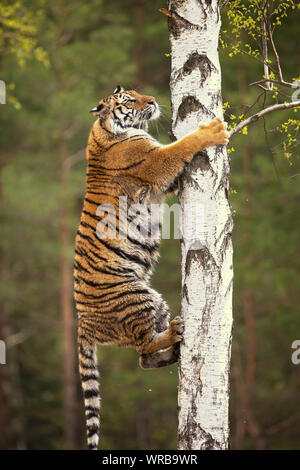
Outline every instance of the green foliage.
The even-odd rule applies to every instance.
[[[43,0],[39,0],[33,8],[31,2],[12,1],[6,0],[1,0],[0,5],[0,56],[6,50],[15,55],[19,66],[24,67],[25,63],[34,56],[39,61],[49,67],[49,61],[46,51],[38,45],[37,32],[37,25],[43,13]]]
[[[270,37],[267,32],[262,30],[262,20],[266,20],[269,24],[273,34],[275,28],[282,24],[283,19],[287,18],[289,13],[296,9],[300,9],[300,4],[293,0],[284,1],[264,0],[255,0],[251,1],[243,0],[233,0],[227,2],[224,9],[228,19],[230,27],[230,40],[231,44],[227,43],[223,36],[227,37],[228,33],[227,29],[221,30],[222,46],[230,49],[229,56],[230,57],[243,52],[257,58],[263,59],[261,44],[262,37],[265,37],[267,41],[270,41]]]
[[[300,10],[300,4],[292,0],[283,2],[270,0],[256,0],[252,2],[241,0],[235,0],[225,3],[224,12],[226,16],[220,36],[220,42],[223,49],[232,60],[241,61],[241,56],[247,56],[262,64],[261,69],[261,77],[256,73],[255,82],[251,85],[256,85],[256,97],[251,98],[256,106],[250,105],[251,114],[274,103],[286,102],[293,99],[290,92],[288,95],[286,86],[290,86],[297,81],[293,78],[290,84],[283,79],[280,61],[281,54],[277,54],[281,47],[281,43],[275,44],[275,33],[279,26],[284,27],[287,20],[291,21],[291,18],[295,18],[295,10]],[[286,136],[280,145],[282,155],[288,160],[291,166],[294,159],[298,157],[295,150],[299,141],[297,137],[298,130],[291,120],[286,122],[281,130]],[[229,130],[233,128],[249,115],[249,110],[245,110],[245,105],[238,110],[238,116],[234,113],[229,113],[230,104],[226,102],[224,108],[225,113],[230,119]],[[239,132],[246,135],[248,131],[246,127]]]
[[[279,132],[285,135],[285,139],[283,141],[282,145],[285,157],[289,160],[289,164],[292,165],[291,156],[292,158],[292,151],[298,147],[298,142],[297,137],[299,133],[300,125],[300,119],[295,119],[290,118],[278,127]]]

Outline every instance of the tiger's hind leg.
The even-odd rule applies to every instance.
[[[140,366],[144,369],[150,369],[163,367],[168,366],[178,361],[179,351],[180,346],[179,345],[179,341],[170,347],[164,350],[159,351],[155,353],[146,354],[142,354],[139,359]]]
[[[161,350],[157,352],[146,354],[141,354],[139,361],[140,366],[145,369],[150,369],[164,367],[172,364],[178,361],[179,351],[179,341],[168,348]],[[169,319],[170,315],[169,313],[167,304],[161,299],[157,304],[155,319],[155,330],[158,334],[168,329],[169,325]]]
[[[135,336],[135,347],[138,353],[142,354],[146,354],[155,353],[161,350],[168,348],[178,342],[182,341],[183,327],[183,320],[179,317],[175,317],[170,323],[167,329],[163,331],[158,333],[155,331],[154,324],[149,322],[146,329],[140,329]]]

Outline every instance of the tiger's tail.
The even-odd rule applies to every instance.
[[[84,398],[86,421],[88,450],[97,450],[99,439],[100,417],[100,403],[99,380],[99,373],[97,365],[96,344],[91,343],[79,338],[78,353],[79,365],[79,369]]]

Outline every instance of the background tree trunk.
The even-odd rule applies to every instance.
[[[134,52],[135,67],[134,88],[140,92],[144,79],[143,75],[144,69],[144,63],[145,49],[143,44],[144,34],[143,36],[144,22],[144,18],[145,0],[134,0],[134,31],[135,35]]]
[[[66,144],[65,131],[62,129],[60,140],[61,174],[61,190],[62,194],[61,203],[60,226],[60,239],[61,247],[60,260],[61,282],[61,298],[62,338],[64,369],[64,428],[66,445],[68,450],[76,449],[77,402],[76,389],[75,354],[74,319],[74,314],[72,300],[72,288],[73,288],[71,267],[68,255],[69,248],[71,244],[71,236],[70,231],[66,192],[68,187],[68,177],[69,169],[67,161],[68,154]]]
[[[199,153],[188,167],[180,181],[180,199],[182,207],[182,311],[185,325],[184,340],[181,346],[181,355],[179,365],[179,416],[178,449],[227,449],[229,430],[228,421],[229,373],[231,346],[232,312],[232,217],[228,201],[229,179],[229,161],[225,146],[218,146]],[[173,116],[172,130],[176,140],[196,129],[200,122],[208,123],[216,116],[222,118],[221,73],[218,55],[218,42],[220,23],[220,13],[217,0],[170,0],[168,4],[172,59],[170,84]]]
[[[7,403],[5,395],[5,366],[0,364],[0,449],[2,450],[7,448],[7,437],[8,431],[6,411],[7,409]],[[5,328],[4,312],[5,308],[3,294],[0,297],[0,340],[5,340],[5,336],[4,332]],[[3,203],[2,176],[2,169],[3,163],[1,154],[0,159],[0,205],[4,204]],[[4,255],[2,247],[0,247],[0,281],[2,281],[4,276],[3,269],[3,261]]]
[[[6,416],[7,404],[5,394],[5,372],[4,368],[0,366],[0,450],[7,448],[7,439],[8,429]],[[0,295],[0,340],[5,340],[5,336],[4,332],[5,328],[5,319],[4,321],[5,313],[5,308],[3,294],[2,292]],[[5,162],[5,157],[1,152],[0,157],[0,207],[4,207],[4,199],[2,181],[2,172]],[[3,248],[4,247],[0,246],[0,282],[3,281],[4,275],[4,255]],[[0,55],[0,70],[2,73],[2,55]]]

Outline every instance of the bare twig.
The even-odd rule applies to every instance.
[[[258,85],[262,83],[269,82],[270,82],[281,85],[286,87],[293,88],[294,88],[294,86],[293,84],[289,82],[276,80],[272,79],[264,79],[257,81],[250,84],[248,85],[251,86]]]
[[[160,12],[169,17],[172,17],[172,13],[164,8],[162,8],[158,10]]]
[[[245,50],[239,49],[239,52],[248,56],[262,64],[267,64],[269,68],[269,70],[274,71],[272,72],[276,73],[276,70],[268,63],[265,60],[255,56]],[[233,42],[230,37],[229,35],[224,34],[224,36],[229,43],[232,44],[233,44]],[[258,45],[261,51],[261,49],[260,44],[258,42]]]
[[[252,105],[248,105],[248,108],[246,112],[245,110],[244,117],[246,117],[256,104],[259,103],[260,100],[263,95],[265,98],[266,92],[268,90],[263,89],[263,91],[258,95],[256,99]]]
[[[264,127],[265,139],[267,147],[274,170],[275,173],[278,181],[280,181],[280,179],[273,153],[269,138],[267,127],[265,116],[262,117],[264,123]]]
[[[268,107],[262,110],[246,119],[242,121],[235,127],[229,131],[229,135],[230,137],[238,132],[245,127],[261,118],[266,115],[273,112],[280,110],[284,110],[292,108],[299,107],[300,105],[300,100],[294,102],[277,104]]]
[[[269,74],[268,55],[267,38],[265,18],[263,15],[261,20],[262,36],[262,49],[264,61],[264,74],[266,81],[266,89],[270,90],[274,87],[273,86],[272,82],[269,82]]]
[[[37,330],[36,328],[28,328],[15,333],[14,333],[9,336],[5,339],[5,342],[8,348],[13,347],[24,342],[29,338],[35,334]]]
[[[284,81],[283,78],[280,62],[279,56],[273,39],[273,35],[271,29],[271,27],[269,19],[266,19],[266,23],[267,31],[269,38],[273,51],[275,57],[276,65],[277,63],[278,74],[280,81]]]
[[[295,415],[291,416],[283,421],[276,424],[275,424],[266,430],[266,434],[270,436],[277,434],[278,432],[282,432],[282,431],[290,426],[300,420],[300,413],[296,413]]]
[[[81,149],[75,153],[69,156],[65,159],[65,163],[66,167],[68,170],[73,166],[75,165],[80,161],[85,159],[85,152],[86,148],[82,148],[84,149]]]

